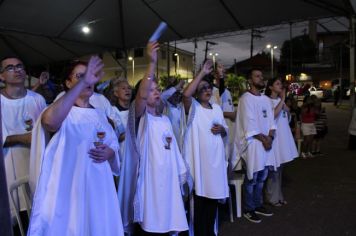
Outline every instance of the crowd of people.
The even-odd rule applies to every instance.
[[[320,142],[325,132],[326,117],[320,101],[307,97],[301,109],[292,98],[286,98],[286,91],[280,78],[272,78],[265,84],[261,69],[251,68],[247,78],[250,87],[241,97],[235,110],[231,94],[225,83],[225,73],[223,65],[214,66],[210,59],[204,62],[201,70],[191,82],[176,81],[162,92],[155,74],[159,44],[151,41],[147,46],[148,65],[144,76],[133,90],[125,78],[113,80],[108,99],[93,89],[103,76],[103,63],[99,57],[93,55],[88,62],[77,61],[66,68],[63,79],[63,90],[48,107],[42,95],[25,88],[26,71],[22,60],[14,55],[1,60],[0,77],[6,86],[1,91],[1,99],[3,142],[8,187],[17,179],[28,176],[31,193],[32,208],[27,235],[111,235],[171,235],[182,233],[199,236],[217,235],[217,206],[230,197],[228,178],[238,162],[242,162],[245,175],[243,186],[243,205],[244,217],[251,222],[258,223],[262,221],[261,216],[272,216],[271,206],[275,207],[287,204],[282,192],[282,172],[284,164],[299,156],[296,146],[295,137],[300,123],[304,138],[302,157],[306,158],[320,152]],[[24,195],[20,190],[16,194],[16,202],[22,215],[26,209]],[[46,81],[49,74],[43,73],[40,79]],[[12,216],[18,210],[11,204]],[[265,95],[259,92],[265,88]]]

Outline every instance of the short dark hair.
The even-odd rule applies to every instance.
[[[252,77],[253,70],[254,71],[261,71],[262,73],[262,69],[258,67],[253,67],[249,69],[247,73],[247,79],[253,78]]]
[[[70,76],[75,68],[79,65],[87,66],[87,62],[77,60],[79,61],[73,61],[68,64],[64,69],[62,76],[62,84],[65,91],[68,91],[69,89],[66,85],[66,81],[69,80]]]
[[[4,68],[2,68],[2,65],[3,61],[7,60],[8,59],[17,59],[23,63],[23,60],[18,56],[14,54],[9,54],[11,55],[6,55],[2,57],[1,56],[0,63],[0,73],[2,73]]]

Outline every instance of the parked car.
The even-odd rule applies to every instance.
[[[320,88],[317,88],[313,86],[309,88],[310,95],[315,95],[317,98],[322,99],[324,98],[324,90]]]

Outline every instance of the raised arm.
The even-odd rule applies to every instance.
[[[43,71],[40,76],[38,80],[34,86],[33,86],[31,90],[36,92],[39,88],[41,86],[45,85],[47,82],[49,78],[49,73],[45,71]]]
[[[78,81],[79,82],[64,95],[56,101],[43,113],[41,122],[45,129],[50,132],[56,132],[59,128],[82,91],[84,89],[98,82],[102,76],[102,72],[103,64],[101,60],[98,56],[93,56],[89,61],[85,75],[83,79]]]
[[[149,61],[149,63],[144,77],[142,80],[137,93],[135,101],[135,114],[136,118],[140,117],[143,113],[145,110],[147,102],[147,100],[150,90],[156,66],[157,58],[157,52],[159,49],[159,44],[156,42],[151,43],[150,41],[147,45],[147,53]]]
[[[286,107],[284,101],[285,103],[285,89],[282,90],[284,91],[282,91],[280,96],[281,100],[280,101],[274,109],[274,118],[276,119],[281,111]]]
[[[196,90],[201,80],[208,74],[210,74],[213,69],[212,67],[213,63],[211,60],[207,60],[204,64],[201,71],[198,74],[193,80],[193,81],[189,83],[187,87],[184,89],[183,94],[183,102],[186,113],[187,112],[189,111],[192,101],[192,97]]]

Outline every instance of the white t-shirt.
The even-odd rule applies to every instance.
[[[39,94],[29,90],[28,89],[25,97],[18,99],[9,99],[2,95],[1,96],[2,124],[3,138],[2,142],[4,144],[8,136],[27,133],[25,120],[31,119],[34,125],[41,112],[46,108],[46,103],[43,97]],[[29,176],[29,168],[30,148],[22,145],[17,145],[3,149],[7,182],[8,188],[15,181],[21,178]],[[20,209],[25,211],[25,200],[21,192],[16,199],[20,199]],[[15,215],[15,208],[11,204],[11,209],[12,215]]]

